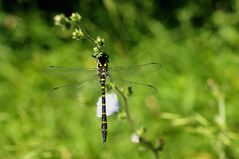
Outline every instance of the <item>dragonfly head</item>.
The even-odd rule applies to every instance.
[[[101,64],[103,66],[107,65],[107,64],[109,61],[109,56],[104,52],[102,53],[101,53],[96,57],[98,61],[98,64]]]

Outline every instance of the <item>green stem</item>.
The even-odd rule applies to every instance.
[[[136,128],[136,126],[130,115],[129,111],[127,98],[121,90],[116,86],[115,88],[119,93],[122,97],[124,102],[125,107],[125,111],[127,119],[131,125],[134,131],[138,130]]]
[[[224,96],[220,94],[220,97],[219,95],[217,100],[218,102],[219,115],[221,119],[221,123],[222,121],[221,125],[221,129],[224,130],[226,129],[226,114],[225,116],[226,112],[225,107]]]
[[[90,36],[87,32],[83,25],[81,24],[79,24],[79,26],[81,30],[85,36],[88,41],[94,44],[95,44],[95,39]]]
[[[127,99],[127,98],[124,93],[124,92],[121,91],[119,87],[118,89],[117,85],[115,88],[118,93],[122,96],[124,103],[125,107],[125,111],[127,118],[127,119],[132,127],[135,133],[136,131],[137,133],[137,129],[135,124],[130,115],[129,110]],[[148,149],[152,151],[156,159],[159,159],[158,151],[160,151],[156,149],[152,143],[141,136],[140,139],[140,144],[147,148]]]
[[[147,140],[146,140],[143,138],[141,138],[141,142],[140,143],[146,147],[148,149],[152,151],[156,159],[159,159],[158,151],[160,151],[156,149],[152,143]]]

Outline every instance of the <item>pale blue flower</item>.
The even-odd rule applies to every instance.
[[[138,134],[137,133],[133,133],[131,137],[131,141],[136,144],[138,144],[140,142],[140,138]]]
[[[118,112],[119,110],[119,102],[117,96],[117,94],[113,93],[106,93],[106,115],[109,116],[113,114]],[[99,97],[97,104],[97,117],[101,117],[102,115],[102,97]]]

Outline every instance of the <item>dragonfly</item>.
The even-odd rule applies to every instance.
[[[102,108],[101,115],[101,128],[103,144],[107,139],[107,122],[106,101],[106,88],[109,82],[110,83],[115,83],[113,82],[118,81],[121,83],[126,83],[133,84],[133,85],[146,87],[153,91],[153,92],[157,92],[158,91],[156,87],[152,85],[138,82],[134,82],[126,80],[117,79],[113,79],[112,75],[115,71],[117,75],[121,72],[136,70],[144,68],[145,69],[154,67],[159,68],[162,66],[158,63],[150,63],[128,67],[127,66],[111,67],[110,69],[108,65],[109,61],[109,57],[107,53],[101,53],[96,59],[97,67],[95,68],[78,68],[54,66],[49,66],[46,71],[57,75],[58,76],[65,76],[65,78],[71,78],[70,74],[71,76],[72,74],[74,79],[75,77],[75,73],[82,73],[89,74],[90,77],[85,80],[82,80],[61,86],[56,87],[52,89],[49,93],[50,96],[54,96],[60,90],[64,90],[69,88],[78,89],[88,85],[93,82],[98,80],[98,82],[101,88],[101,104]]]

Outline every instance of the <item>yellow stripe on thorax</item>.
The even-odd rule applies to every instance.
[[[107,79],[103,78],[100,78],[100,81],[105,81]]]

